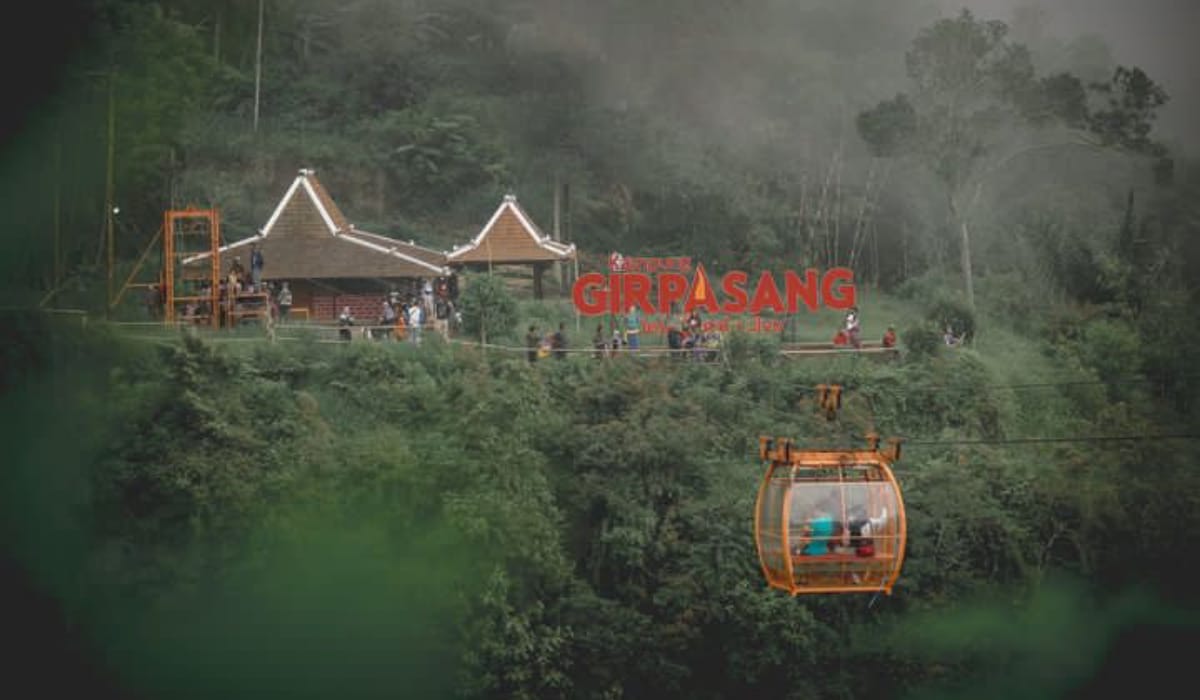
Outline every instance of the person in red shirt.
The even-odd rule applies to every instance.
[[[882,339],[882,346],[885,348],[891,348],[895,347],[897,338],[893,327],[889,326]]]
[[[849,343],[849,339],[844,329],[839,329],[833,340],[834,347],[846,347]]]

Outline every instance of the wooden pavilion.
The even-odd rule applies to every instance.
[[[300,170],[259,234],[220,247],[221,276],[227,276],[235,259],[248,272],[250,247],[256,243],[264,255],[263,280],[276,283],[287,281],[293,294],[293,311],[306,310],[310,317],[323,320],[334,319],[342,307],[349,306],[357,317],[371,317],[379,313],[380,300],[391,291],[415,292],[420,281],[450,275],[445,253],[356,228],[346,217],[311,170]],[[210,253],[205,252],[186,259],[183,265],[202,268]]]
[[[470,243],[456,247],[446,255],[446,264],[452,268],[489,268],[493,266],[531,266],[533,273],[533,290],[535,298],[543,298],[543,277],[545,270],[553,264],[576,260],[575,244],[564,244],[543,233],[519,204],[514,194],[508,194],[481,231]]]

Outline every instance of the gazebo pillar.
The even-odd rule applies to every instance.
[[[546,263],[533,263],[533,290],[534,298],[538,300],[543,299],[543,278],[546,267]]]

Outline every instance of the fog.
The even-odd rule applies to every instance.
[[[1024,8],[1037,8],[1043,19],[1041,27],[1044,37],[1067,41],[1089,34],[1098,36],[1111,47],[1113,56],[1119,64],[1139,66],[1164,87],[1171,99],[1162,110],[1157,127],[1165,140],[1176,141],[1194,155],[1200,145],[1200,85],[1196,70],[1200,65],[1200,46],[1194,34],[1200,25],[1200,2],[1189,0],[1057,0],[1038,3],[1027,0],[941,0],[944,10],[949,13],[966,6],[980,16],[1002,20],[1014,25],[1015,13]]]

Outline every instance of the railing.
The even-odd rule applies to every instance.
[[[241,319],[270,316],[268,336],[274,336],[271,340],[298,341],[305,339],[301,334],[316,335],[315,342],[346,342],[344,331],[349,331],[350,341],[373,340],[380,342],[411,342],[412,328],[374,323],[348,326],[311,321],[311,310],[305,307],[292,307],[284,320],[275,316],[264,294],[240,294],[237,299],[243,303],[252,299],[259,302],[248,308],[225,309],[234,328]],[[727,357],[727,343],[678,348],[642,344],[637,350],[624,346],[614,348],[610,339],[603,347],[581,346],[549,351],[549,360],[557,356],[589,356],[601,359],[622,357],[659,358],[672,357],[680,361],[721,362]],[[884,347],[878,343],[863,343],[859,348],[835,346],[827,342],[782,343],[777,353],[785,357],[852,355],[895,356],[900,352],[898,347]],[[119,327],[164,328],[199,327],[208,325],[211,315],[195,313],[190,317],[177,316],[173,324],[166,324],[162,321],[104,321],[109,325]],[[445,341],[462,346],[520,355],[539,352],[541,348],[476,341],[444,336]],[[34,312],[78,318],[83,326],[88,323],[89,312],[75,309],[29,308],[9,308],[0,310]],[[442,336],[434,322],[427,322],[421,326],[421,337]],[[226,301],[221,305],[228,307],[230,302]]]

